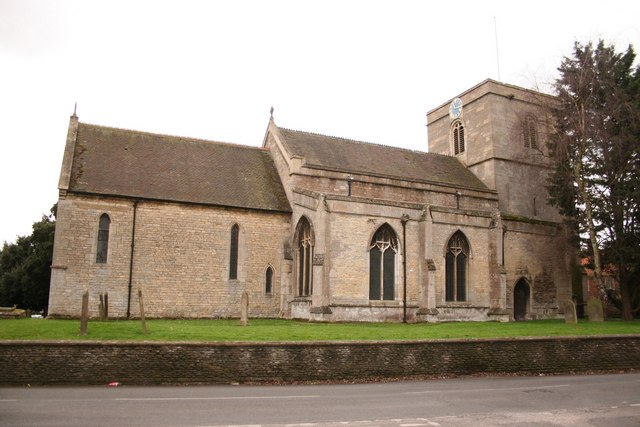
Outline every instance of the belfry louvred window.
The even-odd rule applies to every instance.
[[[468,241],[462,232],[458,231],[450,239],[447,247],[445,263],[446,285],[445,293],[446,301],[466,301],[466,293],[468,266],[469,250]]]
[[[452,134],[452,138],[454,153],[456,155],[463,153],[465,150],[465,130],[463,125],[461,121],[457,120],[452,126],[451,130]]]
[[[376,232],[370,244],[369,252],[370,254],[370,279],[369,300],[393,300],[395,291],[395,270],[397,247],[398,249],[397,239],[394,231],[388,224],[384,224]]]

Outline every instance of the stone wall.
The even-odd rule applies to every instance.
[[[519,280],[524,279],[530,288],[530,298],[527,317],[532,319],[554,317],[558,314],[563,302],[571,297],[571,273],[576,261],[574,257],[575,249],[571,245],[564,232],[557,224],[538,224],[525,220],[505,219],[504,224],[506,228],[504,243],[506,278],[507,282],[507,306],[512,312],[513,302],[513,289]]]
[[[64,342],[8,341],[0,342],[0,385],[66,384],[103,385],[114,380],[126,385],[175,384],[203,384],[243,382],[367,380],[400,377],[415,377],[441,375],[466,375],[482,373],[514,373],[527,374],[581,372],[593,370],[624,370],[640,368],[640,335],[628,336],[549,338],[384,342],[251,343],[166,343]]]
[[[145,314],[149,317],[209,317],[238,317],[240,312],[240,296],[245,289],[250,296],[251,317],[277,317],[281,309],[280,294],[280,281],[284,248],[283,239],[289,234],[289,215],[237,209],[205,207],[175,203],[139,202],[136,208],[136,224],[132,266],[131,256],[134,201],[126,199],[95,198],[69,195],[59,200],[50,296],[49,315],[78,317],[80,313],[81,297],[84,288],[90,292],[90,316],[97,316],[99,293],[109,292],[109,312],[111,317],[125,317],[127,312],[130,274],[132,290],[130,312],[133,317],[139,315],[137,289],[142,287],[145,304]],[[103,213],[108,214],[111,220],[107,264],[96,263],[98,220]],[[239,225],[238,279],[229,279],[230,232],[234,223]],[[272,294],[265,293],[265,273],[269,265],[273,270]]]
[[[491,189],[498,191],[500,198],[500,211],[552,221],[562,221],[556,209],[547,205],[546,201],[548,197],[545,182],[551,166],[551,160],[546,152],[546,141],[549,133],[547,115],[541,105],[552,101],[552,97],[521,88],[488,80],[459,95],[464,105],[461,120],[465,127],[466,152],[456,156]],[[448,114],[448,103],[428,112],[429,152],[451,155],[450,129],[452,121]],[[523,121],[524,117],[531,114],[536,118],[537,138],[537,148],[525,147],[524,142]]]
[[[401,321],[403,317],[404,279],[403,262],[406,261],[407,321],[416,321],[416,312],[425,305],[426,298],[424,294],[428,285],[427,272],[423,266],[424,260],[432,260],[435,273],[434,278],[433,307],[444,307],[438,320],[488,320],[487,313],[492,308],[491,297],[498,280],[492,280],[492,272],[497,269],[498,259],[491,212],[466,209],[447,208],[432,206],[428,213],[424,205],[399,202],[377,203],[371,199],[330,195],[312,197],[309,191],[294,198],[294,222],[302,212],[312,225],[315,237],[314,253],[323,255],[323,263],[314,267],[314,305],[330,306],[332,313],[312,320],[339,321]],[[393,229],[397,242],[394,273],[395,277],[394,301],[369,301],[369,252],[371,240],[377,229],[386,223]],[[462,230],[471,244],[467,301],[460,303],[445,302],[445,253],[449,239],[457,230]],[[323,281],[328,281],[323,304],[315,300],[316,294],[321,294]],[[305,311],[295,309],[293,317],[311,318]],[[406,242],[403,238],[402,215],[406,215]]]
[[[433,210],[433,233],[431,237],[432,253],[427,255],[433,259],[435,264],[436,302],[438,309],[443,308],[452,309],[479,306],[488,309],[490,305],[490,297],[491,287],[498,284],[491,282],[491,269],[497,267],[496,253],[491,244],[492,235],[490,231],[491,216],[482,216],[462,210],[456,211],[439,211]],[[459,230],[463,232],[469,244],[470,253],[468,263],[467,297],[465,302],[447,302],[445,292],[446,273],[445,262],[445,257],[449,241],[454,233]],[[454,320],[456,316],[451,317],[444,317],[443,320]],[[483,315],[474,320],[487,320]]]

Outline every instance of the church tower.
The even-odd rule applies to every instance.
[[[500,289],[506,289],[506,305],[514,320],[547,317],[561,314],[565,303],[571,296],[571,274],[577,261],[575,248],[570,242],[565,220],[554,207],[547,204],[547,178],[553,169],[553,163],[548,154],[547,143],[552,127],[552,122],[544,106],[554,102],[554,97],[530,90],[488,79],[466,91],[427,113],[429,152],[455,157],[488,187],[498,193],[498,211],[495,221],[499,262]]]
[[[548,117],[543,105],[553,101],[553,97],[530,90],[488,79],[427,113],[429,152],[454,156],[464,164],[491,189],[496,190],[500,198],[499,205],[501,213],[547,221],[561,221],[560,217],[554,208],[547,205],[546,179],[551,169],[551,162],[547,154],[546,141],[550,130]]]

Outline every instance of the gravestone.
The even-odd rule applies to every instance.
[[[89,303],[89,292],[85,289],[82,296],[81,316],[80,319],[80,335],[87,335],[88,330],[89,308],[88,309]]]
[[[577,318],[576,307],[575,303],[571,300],[567,300],[565,303],[565,323],[568,324],[577,324]]]
[[[100,293],[99,295],[100,299],[99,304],[99,309],[100,321],[104,321],[108,320],[108,293]]]
[[[588,320],[595,322],[600,322],[604,321],[604,314],[602,301],[598,298],[594,297],[590,297],[587,301],[587,312]]]
[[[249,299],[247,291],[244,291],[241,298],[241,312],[240,323],[243,327],[244,326],[248,325],[248,311]]]
[[[141,288],[139,288],[138,291],[139,307],[140,311],[140,315],[142,330],[143,334],[147,334],[147,328],[145,315],[144,311],[143,296]]]

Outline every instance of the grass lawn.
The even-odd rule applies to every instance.
[[[490,322],[465,322],[432,324],[366,323],[313,323],[285,320],[251,319],[249,326],[240,326],[238,320],[147,320],[148,333],[143,335],[140,321],[131,320],[89,321],[88,336],[79,336],[80,320],[27,319],[0,319],[0,340],[103,340],[136,341],[148,340],[159,341],[291,341],[330,340],[405,340],[514,337],[640,334],[640,321],[626,322],[611,320],[601,323],[581,321],[576,325],[565,324],[563,320],[546,320],[504,323]]]

